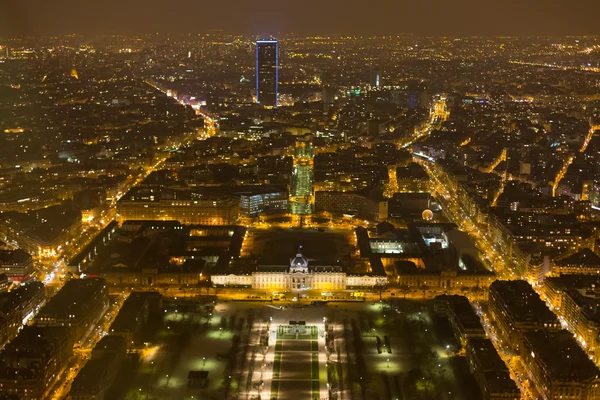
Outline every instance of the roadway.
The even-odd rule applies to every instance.
[[[108,334],[110,326],[116,317],[128,295],[122,294],[114,297],[114,301],[111,301],[103,311],[101,316],[98,322],[91,325],[87,332],[81,340],[74,345],[74,353],[62,374],[59,375],[51,392],[52,394],[49,398],[53,400],[67,399],[72,384],[76,376],[90,358],[93,349],[99,340]],[[62,375],[66,372],[66,375]]]
[[[490,239],[485,225],[481,224],[477,220],[459,199],[456,182],[452,182],[450,178],[441,167],[436,165],[434,160],[423,157],[418,157],[419,162],[427,172],[432,182],[436,197],[450,221],[456,223],[459,228],[469,234],[482,254],[482,260],[486,267],[496,272],[499,279],[516,279],[517,277],[504,258],[498,245]],[[482,320],[488,336],[490,337],[499,353],[506,362],[512,378],[517,384],[521,391],[523,398],[528,399],[538,399],[535,389],[527,378],[527,373],[526,369],[517,357],[510,353],[510,349],[500,341],[490,321],[490,318],[476,302],[475,307]],[[438,106],[431,114],[433,119],[438,114],[435,110],[442,109]],[[499,160],[506,156],[504,151]],[[432,120],[427,125],[431,126]],[[447,118],[445,113],[442,117]]]
[[[434,191],[437,195],[436,198],[449,219],[456,224],[462,230],[470,234],[475,243],[481,252],[484,263],[488,268],[496,272],[500,279],[518,279],[517,275],[510,269],[497,244],[492,241],[487,232],[487,226],[479,223],[473,216],[470,211],[466,209],[464,204],[458,200],[459,197],[454,185],[449,180],[449,178],[440,176],[439,167],[429,160],[419,159],[419,161],[428,173],[433,185]]]
[[[97,220],[84,224],[82,230],[70,238],[64,246],[58,250],[56,254],[51,257],[35,258],[34,263],[35,270],[31,278],[44,282],[48,288],[46,297],[51,297],[59,291],[65,282],[68,273],[66,263],[92,241],[96,234],[115,218],[118,199],[132,188],[141,183],[151,173],[162,168],[163,163],[168,159],[168,154],[157,159],[155,163],[143,169],[138,175],[130,175],[118,193],[116,197],[107,201],[107,208]],[[119,303],[118,308],[112,305],[103,317],[102,322],[91,328],[89,334],[82,341],[83,345],[77,351],[69,362],[65,370],[60,374],[51,391],[53,394],[52,399],[61,399],[67,396],[72,382],[80,368],[85,364],[86,356],[97,342],[107,331],[122,304],[123,298]],[[203,137],[207,135],[206,131],[197,136],[181,135],[171,147],[179,148],[197,137]],[[214,129],[214,123],[211,119],[208,129]]]
[[[458,225],[460,229],[470,234],[482,255],[482,260],[488,268],[495,271],[499,279],[518,279],[517,275],[513,272],[501,253],[501,249],[492,241],[487,232],[487,227],[480,224],[478,222],[458,199],[456,187],[447,175],[442,173],[441,167],[435,166],[433,161],[421,160],[423,166],[431,178],[439,202],[449,219]],[[475,307],[482,320],[488,336],[506,363],[512,378],[520,389],[524,399],[534,399],[538,398],[536,391],[527,377],[527,371],[518,357],[511,353],[510,349],[500,341],[490,320],[490,316],[475,302]]]

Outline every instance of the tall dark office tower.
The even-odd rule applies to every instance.
[[[278,102],[278,40],[258,40],[256,43],[256,102],[265,106],[277,107]]]

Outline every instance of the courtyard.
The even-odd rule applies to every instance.
[[[317,229],[279,228],[271,228],[267,229],[250,229],[243,247],[251,250],[249,256],[259,258],[261,264],[269,265],[278,264],[287,264],[291,258],[298,252],[299,246],[302,246],[302,253],[308,258],[325,262],[336,262],[352,255],[355,251],[354,234],[353,230],[325,229],[321,231]]]

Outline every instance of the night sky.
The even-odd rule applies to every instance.
[[[92,34],[117,33],[194,33],[217,29],[230,32],[264,35],[295,32],[300,34],[339,33],[362,34],[391,34],[412,33],[420,35],[543,35],[600,34],[600,24],[596,20],[600,12],[600,0],[339,0],[213,0],[0,0],[0,34],[60,34],[69,33]]]

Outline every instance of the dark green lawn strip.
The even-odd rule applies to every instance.
[[[279,381],[278,380],[274,380],[272,381],[271,390],[271,400],[277,400],[278,398],[279,385]]]

